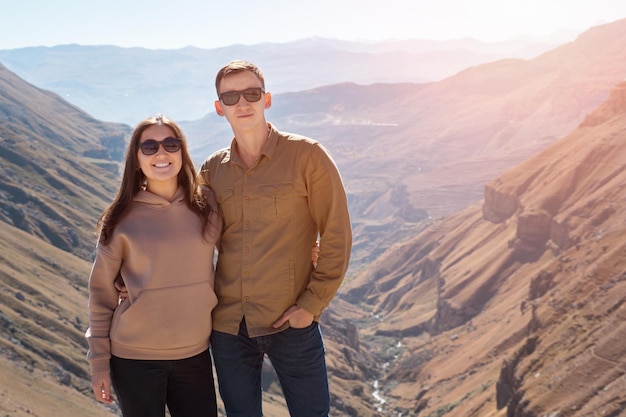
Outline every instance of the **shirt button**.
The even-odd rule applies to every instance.
[[[244,302],[248,302],[250,301],[250,297],[248,296],[244,296],[243,299]]]
[[[244,202],[249,202],[250,199],[249,196],[244,196]]]
[[[250,251],[248,246],[245,246],[244,249],[244,253],[246,253],[246,254],[250,252],[248,251]]]
[[[244,277],[247,278],[251,275],[250,274],[249,271],[244,271],[243,274]]]
[[[246,228],[250,228],[250,223],[251,222],[247,221],[244,223],[245,227]]]

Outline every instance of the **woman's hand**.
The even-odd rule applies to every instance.
[[[111,385],[110,374],[103,374],[95,375],[92,379],[91,384],[95,399],[100,402],[108,404],[112,404],[113,402],[111,394]]]
[[[121,276],[122,275],[118,275],[114,282],[114,287],[118,290],[120,302],[128,298],[128,294],[127,289],[123,280]]]
[[[312,261],[314,268],[317,266],[317,262],[319,257],[320,248],[319,245],[319,241],[316,241],[314,246],[313,246],[311,255]]]

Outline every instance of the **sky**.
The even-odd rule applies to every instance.
[[[267,42],[283,43],[310,37],[319,37],[353,41],[370,41],[416,39],[449,40],[469,37],[488,42],[507,40],[522,36],[546,38],[562,30],[583,31],[593,26],[626,18],[626,0],[342,0],[221,0],[180,0],[176,1],[154,0],[111,0],[94,2],[86,0],[2,0],[0,19],[0,49],[12,49],[33,46],[51,46],[64,44],[134,46],[152,49],[174,49],[190,46],[210,49],[238,44],[252,45]]]

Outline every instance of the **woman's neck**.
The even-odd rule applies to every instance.
[[[171,201],[175,194],[178,188],[177,180],[173,181],[148,181],[146,191],[150,192],[163,198],[167,200],[167,201]]]

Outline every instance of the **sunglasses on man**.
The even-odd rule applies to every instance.
[[[262,97],[265,92],[263,88],[260,87],[250,88],[240,91],[230,91],[219,94],[219,98],[225,106],[232,106],[238,103],[242,94],[246,101],[251,103],[259,101]]]
[[[153,155],[157,153],[160,146],[162,146],[167,152],[171,153],[175,153],[181,149],[181,139],[173,137],[168,137],[160,141],[149,139],[143,142],[139,145],[141,150],[142,154],[147,155]]]

